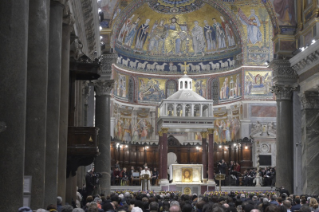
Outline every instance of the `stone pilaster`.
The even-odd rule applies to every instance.
[[[26,119],[26,98],[27,66],[28,35],[29,1],[20,0],[14,1],[0,1],[0,62],[1,66],[0,91],[0,122],[2,122],[0,137],[2,148],[0,148],[0,154],[3,159],[0,165],[2,171],[0,174],[0,197],[3,201],[0,205],[0,211],[18,211],[18,208],[23,205],[23,186],[24,164],[25,141]],[[12,201],[14,198],[14,204]]]
[[[110,115],[110,94],[114,84],[114,80],[100,80],[94,82],[95,89],[96,93],[96,120],[95,118],[96,125],[94,125],[100,129],[99,134],[99,150],[101,154],[96,158],[95,163],[95,171],[103,174],[103,176],[100,180],[100,184],[99,193],[103,193],[106,195],[110,195],[111,175],[111,159],[110,146],[111,142],[110,123],[111,116]]]
[[[203,172],[203,176],[204,174],[203,178],[206,179],[207,179],[207,164],[208,166],[207,161],[208,163],[207,158],[207,132],[205,131],[206,132],[201,132],[202,140],[202,156]]]
[[[158,132],[159,138],[159,144],[158,142],[159,150],[159,167],[158,167],[160,178],[162,177],[162,147],[163,149],[162,144],[162,142],[163,132],[161,131]]]
[[[301,145],[302,151],[302,173],[303,185],[302,192],[311,193],[319,193],[319,184],[316,179],[319,174],[319,163],[318,165],[319,157],[318,151],[319,145],[319,96],[318,92],[309,91],[303,93],[300,95],[302,111],[302,129],[301,127],[302,135],[302,141]]]
[[[45,180],[45,204],[55,202],[58,195],[62,196],[64,202],[65,200],[64,196],[65,192],[58,192],[58,165],[59,151],[60,107],[61,85],[61,65],[62,33],[62,28],[63,6],[60,1],[51,1],[50,10],[49,49],[48,83],[47,100],[47,120],[46,124],[47,129],[46,134],[46,158],[48,158],[46,161],[46,167],[57,167],[53,169],[46,169]]]
[[[34,0],[30,1],[29,10],[28,56],[27,98],[26,131],[25,165],[25,175],[32,176],[31,208],[41,208],[45,206],[45,183],[46,139],[46,126],[47,104],[48,69],[49,47],[49,28],[50,0]]]
[[[292,98],[292,94],[296,87],[297,77],[296,73],[291,67],[289,60],[273,60],[270,65],[273,70],[273,79],[274,85],[272,88],[272,92],[276,95],[277,109],[277,130],[276,144],[277,148],[276,175],[276,186],[283,186],[291,192],[293,191],[293,133],[292,135],[293,127]]]
[[[208,133],[209,137],[208,142],[208,183],[213,184],[215,184],[214,177],[214,129],[208,129]]]

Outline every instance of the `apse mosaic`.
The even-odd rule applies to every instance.
[[[239,72],[237,73],[232,75],[221,77],[219,79],[219,103],[224,103],[240,100],[242,96],[242,91],[241,76],[241,72]]]
[[[207,85],[206,87],[207,83],[207,79],[199,79],[193,78],[193,82],[192,87],[193,91],[194,91],[198,94],[205,98],[207,98]]]
[[[185,15],[180,13],[176,14],[167,13],[163,14],[154,12],[146,2],[133,12],[133,14],[127,17],[118,31],[115,48],[119,55],[117,63],[130,69],[141,71],[179,73],[183,70],[182,66],[184,61],[188,61],[190,73],[214,72],[227,70],[241,64],[236,56],[241,53],[241,47],[240,38],[233,22],[229,19],[228,15],[220,12],[215,8],[208,4],[196,10]],[[186,4],[197,4],[198,0],[173,1],[176,3],[183,2]],[[161,2],[170,4],[163,0]]]
[[[250,65],[263,65],[267,61],[271,61],[273,56],[273,43],[271,39],[273,35],[273,29],[272,24],[267,11],[262,1],[236,1],[232,3],[225,2],[236,15],[239,21],[242,25],[244,30],[246,42],[248,44],[243,48],[246,48],[245,52],[244,57],[245,64]]]
[[[160,102],[161,100],[166,98],[165,95],[165,84],[166,80],[162,79],[144,78],[138,78],[139,82],[138,97],[138,101],[141,102]]]
[[[150,0],[149,3],[150,8],[151,8],[157,12],[162,13],[173,13],[171,14],[178,13],[185,13],[192,12],[197,9],[198,9],[204,5],[204,4],[202,0]]]
[[[113,92],[114,96],[118,97],[116,98],[125,99],[126,101],[127,97],[127,95],[128,89],[127,91],[129,81],[128,80],[128,76],[126,75],[121,74],[117,72],[113,72],[114,85]]]
[[[273,95],[270,90],[272,86],[272,72],[270,71],[245,71],[245,78],[244,91],[245,99],[272,99]]]

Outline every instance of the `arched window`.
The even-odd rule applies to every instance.
[[[176,82],[174,81],[168,81],[166,85],[166,98],[170,96],[176,92]],[[181,81],[181,85],[182,87],[182,83]]]
[[[187,81],[185,81],[185,89],[187,89]]]

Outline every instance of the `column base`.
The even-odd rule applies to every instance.
[[[159,185],[161,186],[166,185],[170,184],[169,183],[168,179],[160,179]]]
[[[215,186],[216,184],[215,180],[213,179],[208,179],[207,184],[207,185],[211,186]]]

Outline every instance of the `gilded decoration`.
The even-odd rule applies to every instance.
[[[206,87],[207,83],[207,79],[199,79],[193,78],[193,82],[192,87],[193,91],[194,91],[198,94],[207,99],[208,98],[207,95],[207,88],[206,90],[207,86]]]
[[[114,86],[113,92],[114,96],[120,99],[128,100],[127,96],[129,83],[128,76],[126,75],[121,74],[117,72],[113,72]]]
[[[187,13],[192,12],[202,7],[204,4],[202,0],[150,0],[149,3],[150,8],[151,8],[155,11],[161,13],[173,13],[171,14]]]
[[[245,99],[272,99],[273,95],[271,91],[272,83],[272,71],[245,71],[245,78],[244,91]]]
[[[273,27],[272,22],[270,19],[266,8],[262,1],[251,1],[243,0],[230,3],[225,2],[231,9],[233,13],[235,13],[244,30],[245,38],[244,38],[246,42],[243,48],[247,48],[243,51],[244,53],[244,60],[245,64],[250,65],[263,65],[267,61],[271,61],[273,57],[273,43],[271,39],[273,36]]]
[[[237,73],[232,75],[221,77],[219,79],[219,103],[224,103],[240,100],[242,96],[242,91],[241,72],[239,72]]]
[[[166,79],[143,78],[142,78],[138,78],[139,82],[138,97],[139,102],[159,102],[163,99],[166,98],[165,95],[165,89]]]
[[[133,12],[125,17],[123,24],[118,29],[118,33],[115,39],[115,48],[119,56],[117,64],[131,70],[142,72],[170,73],[174,74],[183,72],[183,65],[184,61],[189,61],[189,74],[198,73],[205,73],[225,71],[241,65],[241,59],[240,55],[242,50],[239,33],[235,23],[229,17],[229,15],[214,3],[203,3],[204,5],[196,10],[185,15],[179,12],[175,14],[169,13],[154,13],[153,8],[149,7],[152,2],[142,4]],[[197,0],[193,2],[191,1],[182,1],[194,4],[197,2],[202,2]]]
[[[193,182],[193,169],[191,168],[182,168],[182,182]]]

